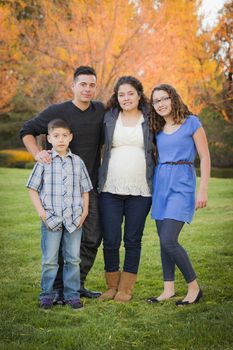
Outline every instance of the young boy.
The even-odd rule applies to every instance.
[[[88,214],[89,191],[93,188],[84,162],[76,155],[72,154],[68,148],[73,136],[69,127],[63,119],[54,119],[48,125],[48,140],[53,146],[51,153],[52,162],[49,164],[36,163],[27,184],[30,196],[36,210],[42,222],[41,229],[42,271],[41,280],[40,307],[44,309],[50,309],[53,304],[53,285],[58,269],[58,253],[61,240],[62,240],[64,264],[63,277],[65,303],[71,306],[72,309],[81,309],[83,305],[80,300],[79,290],[80,288],[80,246],[82,230],[82,225]]]

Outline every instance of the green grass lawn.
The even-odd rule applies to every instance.
[[[181,274],[177,271],[176,298],[164,304],[149,305],[144,301],[147,297],[160,294],[162,286],[162,275],[159,251],[159,244],[153,221],[148,217],[144,234],[141,263],[133,300],[127,305],[117,304],[113,302],[101,302],[97,300],[84,300],[85,310],[76,312],[66,307],[55,307],[47,312],[38,308],[38,294],[40,290],[40,276],[41,262],[39,221],[30,202],[25,186],[30,170],[5,169],[0,168],[1,212],[1,292],[1,322],[0,349],[27,349],[86,350],[135,349],[139,350],[154,349],[199,349],[233,349],[233,218],[232,211],[233,179],[210,179],[209,205],[206,209],[198,211],[192,225],[186,225],[181,236],[181,241],[188,251],[198,276],[199,281],[204,293],[202,301],[198,304],[183,308],[177,308],[173,302],[185,295],[186,287]],[[95,265],[88,277],[86,287],[97,290],[104,290],[102,249],[100,248]]]

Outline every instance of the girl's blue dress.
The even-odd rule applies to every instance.
[[[196,116],[190,115],[178,129],[171,134],[167,134],[162,131],[156,135],[156,140],[158,155],[158,163],[155,169],[153,183],[152,206],[151,215],[152,219],[161,220],[167,218],[190,223],[193,217],[195,209],[195,207],[196,172],[195,171],[194,165],[186,164],[178,164],[174,165],[170,164],[163,164],[167,162],[176,162],[181,161],[194,162],[196,154],[196,149],[193,136],[197,129],[202,126],[200,121]]]

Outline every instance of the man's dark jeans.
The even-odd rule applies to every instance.
[[[81,287],[83,287],[86,277],[93,265],[97,254],[98,248],[101,242],[102,236],[99,219],[98,196],[96,191],[93,190],[89,192],[89,211],[88,216],[85,221],[82,228],[82,237],[80,251],[81,264],[80,265],[80,271]],[[59,267],[56,279],[54,283],[54,289],[59,290],[63,289],[63,282],[62,278],[63,272],[63,266],[64,264],[62,254],[62,246],[60,246],[59,257]]]

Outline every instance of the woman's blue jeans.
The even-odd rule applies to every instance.
[[[63,277],[64,289],[64,297],[65,301],[79,298],[80,280],[80,270],[79,266],[80,262],[80,246],[82,231],[82,229],[77,229],[70,234],[64,227],[61,231],[52,231],[48,229],[46,225],[42,222],[41,229],[41,238],[42,260],[41,288],[40,299],[46,297],[53,299],[53,286],[57,273],[59,265],[58,264],[58,256],[60,244],[62,240],[62,250],[64,261]]]
[[[172,219],[166,219],[162,220],[156,220],[156,224],[160,242],[161,259],[162,263],[164,281],[174,281],[175,275],[175,264],[182,273],[187,283],[189,283],[196,279],[196,275],[193,268],[187,253],[183,247],[179,244],[178,239],[179,235],[184,224],[184,222],[179,221]]]
[[[118,271],[120,267],[120,261],[119,252],[122,239],[122,224],[124,218],[124,238],[123,236],[125,251],[125,255],[123,271],[136,274],[138,270],[140,260],[141,248],[141,241],[145,224],[145,221],[150,209],[151,203],[151,197],[147,197],[127,195],[119,195],[106,192],[102,192],[100,196],[100,216],[103,233],[103,248],[105,268],[105,272],[111,272]]]

